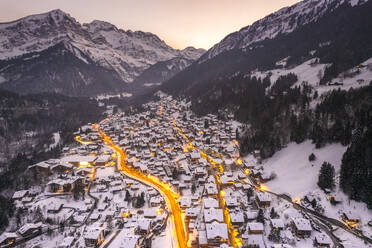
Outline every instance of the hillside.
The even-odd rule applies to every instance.
[[[229,50],[225,46],[226,39],[216,45],[199,60],[163,84],[162,90],[176,94],[190,95],[196,97],[209,92],[204,89],[213,88],[213,84],[221,78],[226,78],[238,73],[250,75],[256,71],[266,71],[285,67],[290,69],[312,59],[317,58],[318,63],[327,65],[327,69],[321,73],[318,83],[325,84],[343,72],[362,63],[372,57],[372,36],[370,30],[372,25],[369,13],[372,9],[371,1],[363,2],[361,1],[354,5],[355,1],[318,1],[327,4],[322,11],[322,16],[317,15],[317,5],[311,4],[317,1],[302,1],[299,6],[303,5],[308,9],[303,9],[301,13],[293,12],[294,29],[289,31],[276,33],[274,37],[261,40],[254,30],[262,30],[268,27],[267,20],[271,20],[272,16],[276,16],[275,20],[278,20],[275,25],[287,25],[286,13],[298,9],[296,5],[281,10],[263,19],[250,27],[257,27],[253,30],[247,27],[247,37],[251,37],[245,46],[234,46]],[[225,47],[224,49],[219,49],[217,54],[212,53],[216,47]],[[303,16],[303,12],[308,13]]]

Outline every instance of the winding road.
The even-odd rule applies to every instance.
[[[167,206],[169,210],[169,215],[172,231],[176,238],[174,247],[181,248],[187,248],[187,240],[184,222],[178,202],[179,195],[171,189],[170,185],[163,182],[156,177],[144,174],[128,166],[126,162],[127,157],[125,152],[117,145],[113,143],[110,137],[106,135],[103,131],[99,129],[98,125],[95,125],[101,137],[106,145],[110,147],[113,151],[117,153],[118,157],[118,161],[117,165],[119,170],[127,176],[136,180],[138,180],[158,190],[165,200]]]

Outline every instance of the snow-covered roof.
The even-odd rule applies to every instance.
[[[223,210],[221,209],[211,208],[209,209],[205,209],[204,212],[204,219],[206,223],[214,221],[223,222]]]
[[[265,246],[264,244],[262,235],[246,235],[245,237],[247,240],[247,245],[255,247],[264,248]]]
[[[263,224],[259,222],[252,222],[247,224],[247,228],[252,231],[263,231]]]
[[[88,229],[86,233],[84,235],[84,239],[95,240],[97,240],[99,236],[103,230],[101,229],[95,228],[91,228],[93,229]]]
[[[284,228],[284,223],[282,219],[272,219],[270,220],[273,227],[276,228]]]
[[[21,227],[18,231],[18,233],[22,235],[26,233],[28,230],[41,228],[42,224],[41,222],[37,223],[27,223]]]
[[[315,240],[320,244],[327,244],[331,245],[333,243],[330,237],[327,235],[323,233],[317,233],[315,236]]]
[[[228,234],[227,225],[224,223],[213,222],[213,223],[206,224],[206,228],[207,238],[208,240],[217,238],[228,239]]]
[[[0,237],[0,244],[6,240],[6,239],[10,239],[14,238],[14,239],[18,237],[19,236],[15,233],[11,232],[4,232]]]
[[[257,192],[256,195],[259,201],[262,202],[271,202],[271,197],[268,193],[262,192]]]
[[[19,191],[14,192],[12,199],[17,199],[22,198],[30,192],[27,190],[21,190]]]
[[[217,208],[219,205],[217,200],[213,198],[204,198],[203,200],[204,208]]]
[[[312,229],[310,221],[306,219],[302,218],[293,218],[292,220],[297,229],[297,230],[304,231],[312,231]]]

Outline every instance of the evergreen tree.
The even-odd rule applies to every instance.
[[[316,160],[316,155],[315,157],[314,153],[312,153],[308,156],[310,157],[308,158],[310,162],[311,162]]]
[[[247,197],[249,202],[250,200],[250,199],[253,195],[253,189],[252,188],[248,188],[247,193]]]
[[[124,200],[128,202],[131,200],[131,196],[128,190],[126,190],[125,200],[124,198]]]
[[[270,214],[270,218],[274,219],[279,217],[279,216],[275,210],[274,208],[271,208]]]
[[[272,228],[269,235],[268,234],[268,239],[271,241],[278,243],[280,240],[280,230],[276,229],[277,228]]]
[[[256,220],[258,222],[264,223],[264,218],[265,220],[264,216],[264,213],[262,209],[260,207]]]
[[[331,189],[333,188],[335,183],[334,182],[335,170],[333,166],[329,163],[328,162],[324,162],[321,167],[319,174],[318,182],[318,186],[322,189]]]

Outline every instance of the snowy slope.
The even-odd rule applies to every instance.
[[[372,58],[369,59],[361,63],[361,67],[357,66],[340,74],[335,78],[330,81],[330,83],[342,83],[343,85],[334,86],[324,85],[319,85],[321,77],[323,77],[325,68],[330,65],[326,64],[317,63],[317,58],[312,59],[292,68],[277,69],[266,71],[255,71],[249,74],[250,76],[254,76],[262,79],[270,75],[271,87],[279,77],[291,73],[297,74],[298,79],[297,83],[291,87],[299,86],[304,82],[306,82],[313,87],[321,95],[333,90],[339,88],[343,90],[347,90],[351,88],[357,88],[365,86],[369,84],[372,79]]]
[[[278,175],[275,179],[266,183],[270,191],[277,193],[285,193],[291,196],[292,199],[302,199],[306,195],[310,195],[315,198],[318,203],[324,210],[324,215],[336,219],[341,220],[341,215],[345,212],[349,212],[355,214],[363,220],[358,228],[367,236],[372,235],[372,229],[368,225],[368,221],[372,219],[372,211],[368,209],[365,203],[353,201],[339,188],[339,177],[342,157],[347,148],[339,144],[331,144],[319,149],[315,149],[314,145],[310,141],[306,141],[300,144],[291,143],[285,148],[278,152],[272,157],[264,161],[262,166],[265,172],[269,173],[273,172]],[[330,162],[335,167],[336,177],[336,185],[331,194],[337,196],[341,203],[336,205],[332,205],[329,200],[329,196],[320,189],[317,185],[319,172],[321,165],[324,161]],[[361,247],[361,241],[353,236],[341,231],[334,233],[341,238],[344,242],[345,247]],[[317,158],[314,162],[309,162],[308,157],[313,152]]]
[[[251,44],[268,39],[272,39],[281,34],[287,34],[292,32],[299,27],[312,22],[316,21],[326,13],[336,8],[342,4],[346,3],[353,6],[367,2],[367,0],[305,0],[292,6],[283,8],[276,12],[262,19],[255,22],[251,25],[243,28],[237,32],[232,33],[227,36],[220,42],[215,45],[202,56],[199,62],[200,63],[212,58],[223,52],[234,49],[243,49],[247,48],[252,49]]]
[[[69,49],[79,58],[87,63],[85,56],[102,66],[110,70],[112,69],[116,71],[124,82],[128,82],[132,81],[142,72],[150,66],[160,61],[165,61],[177,57],[183,57],[187,59],[196,60],[204,53],[204,49],[197,49],[189,47],[183,50],[174,49],[169,46],[157,36],[153,34],[139,31],[127,31],[120,29],[109,23],[101,21],[94,21],[90,23],[82,25],[69,15],[60,10],[54,10],[47,13],[29,16],[12,22],[4,23],[0,23],[0,59],[6,59],[32,52],[39,52],[59,43],[64,42]]]
[[[303,197],[307,193],[317,189],[317,181],[320,168],[322,163],[325,161],[329,162],[335,166],[336,174],[339,173],[343,153],[346,151],[346,147],[338,144],[332,144],[320,149],[315,149],[315,145],[310,142],[312,141],[307,141],[300,144],[291,143],[285,148],[274,154],[274,156],[264,161],[263,166],[264,170],[269,173],[273,172],[277,174],[277,178],[267,183],[269,189],[271,189],[275,192],[280,193],[287,193],[294,198],[299,197]],[[317,160],[309,163],[308,156],[312,153],[316,154]]]

